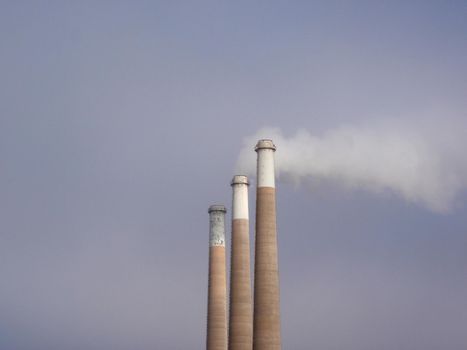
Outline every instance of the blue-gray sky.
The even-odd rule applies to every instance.
[[[467,133],[467,1],[237,1],[233,2],[125,1],[1,1],[0,14],[0,348],[5,350],[78,349],[204,349],[205,343],[208,235],[208,206],[213,203],[230,204],[230,182],[245,138],[265,127],[279,127],[287,137],[302,129],[318,134],[344,127],[356,128],[384,123],[426,132],[432,141],[453,151],[442,153],[456,173],[464,174],[466,159],[463,138]],[[414,350],[459,350],[467,348],[467,195],[461,186],[450,211],[437,212],[392,194],[345,188],[330,182],[300,186],[279,180],[277,197],[283,341],[283,349]]]

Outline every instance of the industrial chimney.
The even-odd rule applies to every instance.
[[[250,269],[249,217],[248,198],[248,180],[246,176],[240,175],[235,175],[231,183],[233,193],[232,200],[232,228],[230,291],[229,345],[229,350],[252,350],[253,334],[253,323],[251,290]]]
[[[208,211],[210,218],[209,247],[209,273],[208,296],[207,340],[206,345],[207,350],[227,350],[227,313],[226,268],[225,245],[225,218],[226,208],[222,205],[211,205]]]
[[[271,140],[259,140],[255,148],[257,155],[257,186],[256,219],[254,300],[254,323],[253,350],[281,350],[280,321],[279,280],[276,223],[275,182],[274,159],[275,146]]]

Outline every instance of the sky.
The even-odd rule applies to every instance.
[[[270,132],[277,136],[277,158],[309,169],[297,178],[287,166],[277,178],[277,213],[281,290],[282,335],[283,349],[350,350],[459,350],[467,348],[467,190],[467,140],[467,1],[43,1],[0,1],[0,348],[5,350],[104,349],[205,349],[209,218],[207,211],[210,204],[226,204],[230,214],[231,181],[248,146],[254,158],[254,139]],[[317,173],[313,162],[326,162],[336,144],[326,141],[341,130],[359,131],[344,135],[357,143],[360,130],[384,130],[369,134],[376,143],[365,144],[374,162],[360,164],[357,180],[345,152],[332,167]],[[396,182],[381,181],[370,187],[361,172],[377,168],[378,179],[414,163],[401,161],[405,151],[390,164],[374,150],[387,149],[400,137],[402,146],[413,137],[429,148],[408,148],[424,166],[411,173],[410,182],[399,172]],[[438,186],[428,197],[411,196],[418,183]],[[250,218],[254,218],[255,179],[250,187]],[[447,202],[437,207],[437,200],[446,190],[451,192]],[[300,133],[307,143],[292,143]],[[310,145],[319,144],[321,152],[310,151]],[[383,142],[388,129],[391,143]],[[255,230],[251,219],[252,244]],[[346,175],[354,176],[350,186]]]

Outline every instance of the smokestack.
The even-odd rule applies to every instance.
[[[279,280],[276,223],[275,183],[274,158],[275,146],[271,140],[259,140],[255,148],[257,155],[257,186],[256,219],[255,260],[254,309],[254,325],[253,350],[281,350],[280,321]]]
[[[211,205],[208,211],[210,218],[209,251],[209,274],[208,297],[207,341],[206,346],[207,350],[227,350],[227,322],[226,277],[225,240],[225,218],[226,208],[222,205]]]
[[[230,308],[229,331],[229,350],[252,350],[253,324],[250,271],[250,254],[249,231],[248,180],[246,176],[240,175],[235,175],[231,183],[233,193],[232,202],[232,232],[231,259],[230,290]]]

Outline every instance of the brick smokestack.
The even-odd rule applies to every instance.
[[[231,257],[230,292],[230,310],[229,333],[229,350],[252,350],[253,334],[253,322],[250,271],[250,253],[248,191],[248,180],[246,176],[240,175],[235,175],[231,183],[233,193],[232,202],[232,234]]]
[[[225,218],[226,208],[222,205],[211,205],[208,211],[210,218],[209,249],[209,273],[208,296],[207,339],[206,346],[207,350],[227,350],[227,315],[226,266],[225,243]]]
[[[255,260],[254,307],[254,331],[253,350],[281,350],[280,318],[279,281],[276,222],[275,180],[274,159],[275,146],[271,140],[259,140],[255,148],[257,155],[257,186],[256,219]]]

